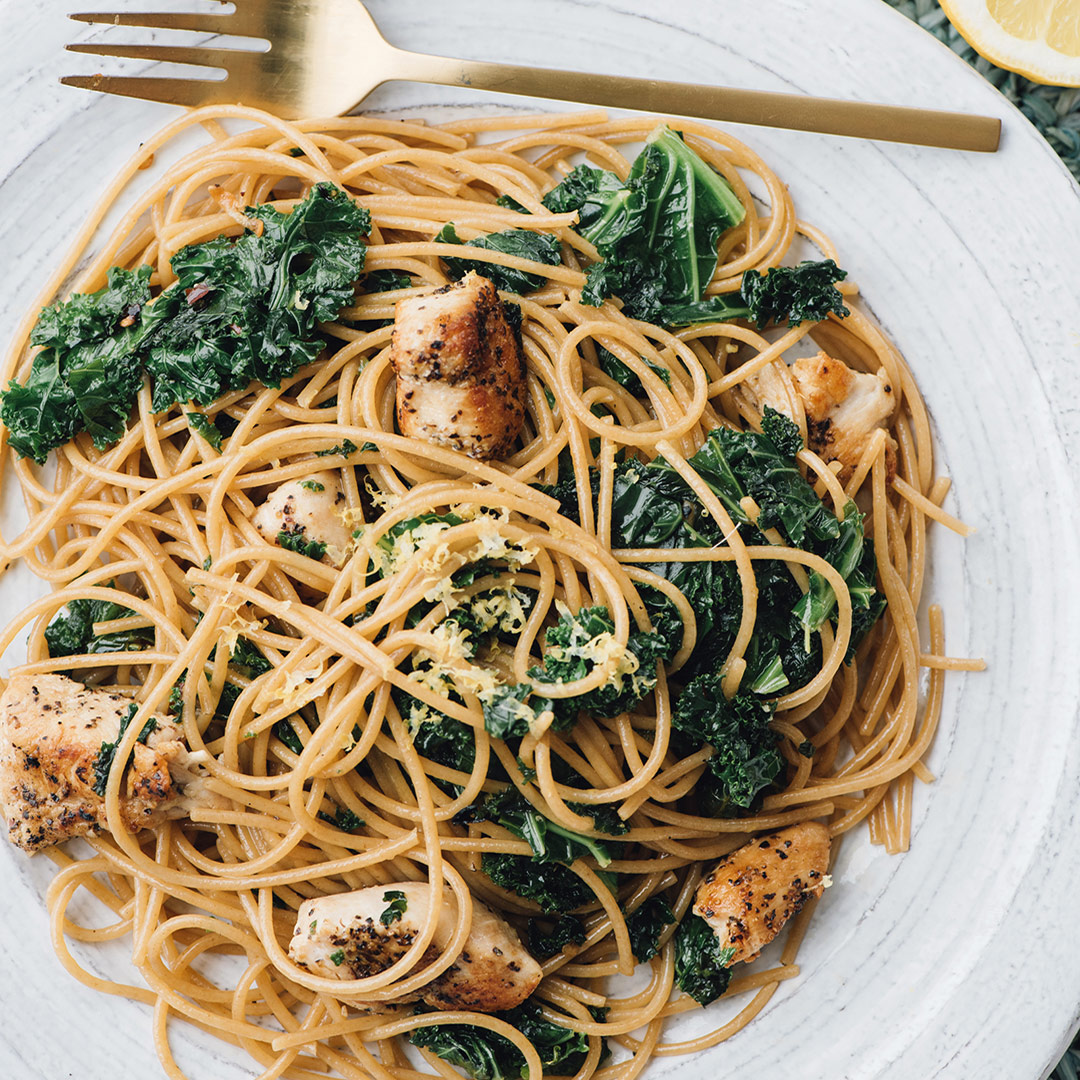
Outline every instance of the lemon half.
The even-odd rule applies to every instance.
[[[979,54],[997,65],[1040,83],[1065,86],[1080,86],[1080,0],[939,0],[946,14],[958,31]]]

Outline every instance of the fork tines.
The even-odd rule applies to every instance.
[[[111,13],[107,12],[75,13],[68,15],[70,19],[86,23],[159,29],[166,29],[237,35],[258,35],[262,26],[262,20],[257,12],[250,8],[239,8],[233,13],[199,12],[129,12]]]

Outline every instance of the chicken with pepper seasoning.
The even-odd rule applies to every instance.
[[[366,978],[385,970],[404,955],[429,917],[431,891],[428,883],[410,882],[380,886],[306,901],[299,910],[288,955],[303,968],[325,977],[345,979]],[[513,928],[477,898],[472,899],[472,924],[463,948],[451,966],[413,994],[395,999],[394,1004],[421,1000],[434,1008],[488,1012],[508,1010],[521,1004],[540,984],[541,968],[523,946]],[[441,956],[454,933],[458,922],[457,907],[448,889],[444,894],[433,939],[414,972]],[[342,1000],[359,1007],[378,1008],[380,1004],[343,996]]]
[[[116,745],[136,706],[130,697],[83,685],[62,675],[19,675],[10,680],[0,700],[0,799],[11,842],[31,853],[72,838],[97,835],[106,829],[105,790]],[[120,788],[120,807],[124,827],[133,832],[157,826],[167,819],[187,816],[194,805],[221,806],[224,800],[206,789],[196,756],[189,752],[180,727],[168,719],[154,716],[137,743]]]
[[[705,876],[697,891],[693,912],[707,922],[723,946],[736,950],[729,964],[753,961],[760,951],[811,898],[819,897],[826,887],[830,848],[828,828],[816,822],[805,822],[771,834],[756,838],[726,857]]]
[[[398,426],[402,434],[458,450],[480,461],[505,456],[521,431],[524,418],[525,369],[518,337],[509,322],[493,282],[471,271],[457,282],[425,295],[398,301],[389,359],[397,377],[396,405]]]

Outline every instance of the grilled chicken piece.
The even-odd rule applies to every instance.
[[[129,697],[86,687],[66,677],[53,675],[18,676],[12,678],[0,700],[0,799],[11,842],[31,853],[74,837],[96,835],[106,828],[105,799],[94,791],[95,765],[104,743],[114,743],[132,702]],[[189,753],[178,725],[156,716],[156,726],[145,744],[137,743],[120,792],[123,823],[132,832],[157,825],[168,818],[186,816],[193,804],[220,805],[224,801],[204,790],[193,755]]]
[[[896,406],[897,396],[883,370],[875,374],[854,371],[845,364],[822,351],[812,358],[800,358],[791,365],[789,371],[807,418],[808,447],[827,462],[838,461],[842,467],[838,476],[843,482],[850,478],[876,429],[884,429]],[[760,409],[767,405],[788,416],[792,415],[790,398],[779,375],[769,365],[745,383]],[[886,451],[889,482],[896,475],[896,444],[889,436]]]
[[[761,949],[775,937],[786,922],[810,899],[821,895],[825,887],[830,849],[828,829],[819,823],[806,822],[751,841],[722,860],[702,881],[697,891],[693,912],[708,923],[724,947],[734,947],[736,951],[731,963],[754,960]]]
[[[367,978],[386,969],[403,956],[428,918],[430,893],[428,884],[412,882],[366,888],[358,891],[308,900],[300,907],[288,954],[299,966],[325,977],[345,979]],[[535,990],[541,979],[541,968],[522,945],[514,928],[474,897],[472,925],[461,954],[447,970],[414,993],[397,999],[393,1005],[420,1000],[436,1008],[494,1012],[516,1007]],[[446,890],[440,907],[437,926],[432,942],[414,972],[441,956],[459,921],[453,894]],[[378,1008],[379,1004],[354,998],[341,999],[359,1008]],[[391,902],[403,899],[405,907],[391,922]]]
[[[326,471],[288,481],[273,489],[253,516],[252,521],[259,533],[271,543],[279,544],[279,532],[295,537],[300,547],[309,543],[321,543],[326,546],[320,561],[335,567],[341,567],[346,560],[351,537],[341,514],[347,500],[336,472]]]
[[[506,455],[521,430],[524,417],[525,375],[519,340],[509,323],[493,283],[472,271],[457,282],[424,296],[403,299],[397,302],[390,358],[397,377],[397,422],[402,434],[459,450],[481,461]]]

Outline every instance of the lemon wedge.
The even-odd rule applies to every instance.
[[[958,31],[979,54],[999,66],[1041,83],[1065,86],[1080,86],[1080,0],[939,0],[946,14]]]

